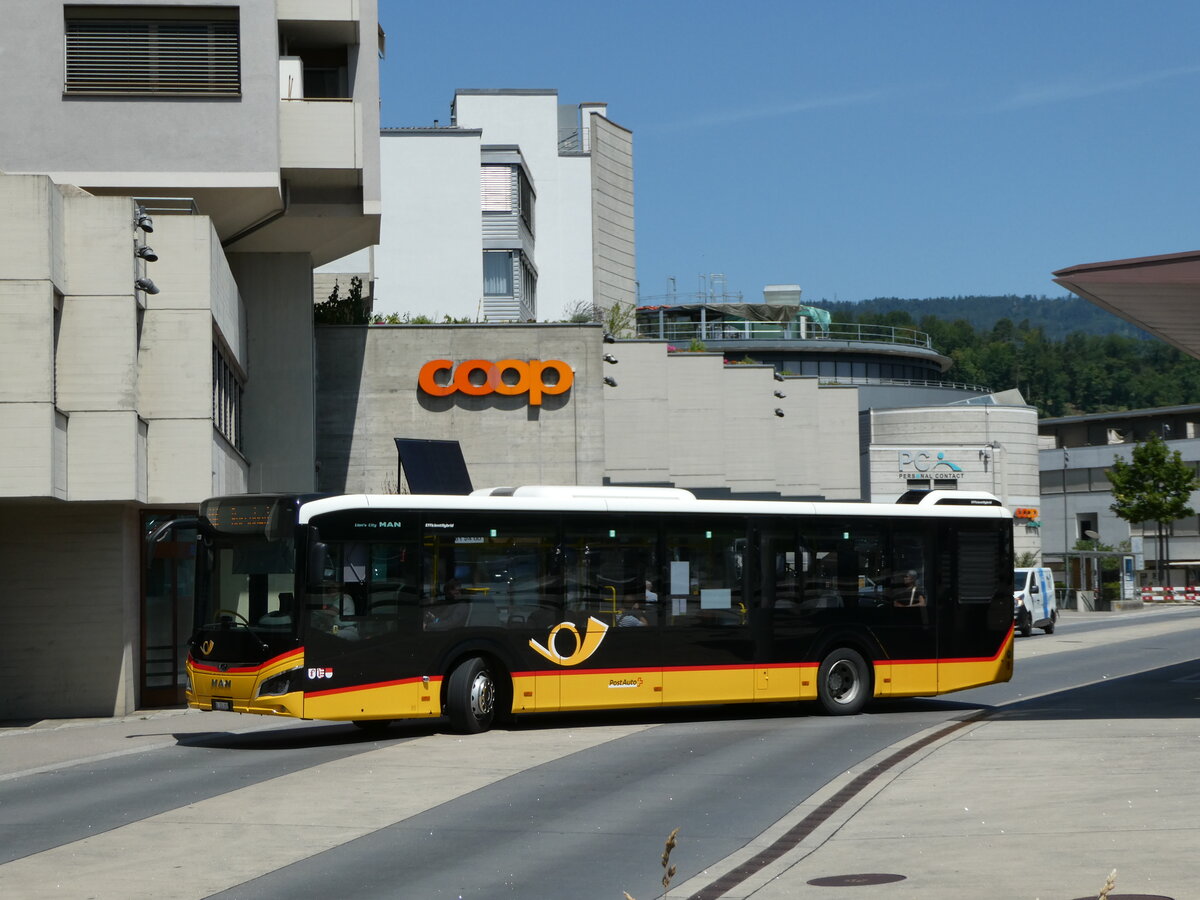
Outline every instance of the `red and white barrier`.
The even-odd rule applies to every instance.
[[[1200,587],[1189,586],[1187,587],[1148,587],[1140,589],[1140,596],[1144,603],[1182,602],[1191,603],[1200,603]]]

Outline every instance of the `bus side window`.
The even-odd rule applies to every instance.
[[[669,579],[669,607],[668,624],[676,626],[734,627],[748,624],[749,613],[742,586],[747,548],[745,520],[738,518],[717,523],[706,523],[693,519],[681,524],[679,530],[669,532],[667,547]]]

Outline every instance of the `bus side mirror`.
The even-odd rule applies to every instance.
[[[307,574],[307,582],[310,587],[325,580],[325,571],[328,559],[327,544],[315,540],[309,547]]]

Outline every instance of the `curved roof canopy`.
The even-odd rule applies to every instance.
[[[1074,293],[1144,330],[1194,358],[1200,358],[1200,251],[1189,252],[1077,265],[1054,272],[1054,281]]]

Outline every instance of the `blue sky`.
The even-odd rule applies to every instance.
[[[1200,3],[1191,1],[806,2],[618,0],[587,6],[526,0],[505,3],[380,1],[380,18],[389,40],[381,71],[384,127],[444,123],[456,88],[556,88],[561,102],[606,101],[612,120],[633,131],[638,275],[642,297],[665,294],[673,276],[680,292],[698,291],[703,276],[721,272],[730,290],[757,301],[765,283],[800,283],[806,301],[997,294],[1063,295],[1050,273],[1071,264],[1200,249],[1194,172],[1200,155],[1200,46]]]

